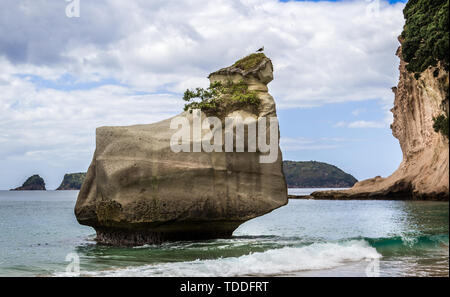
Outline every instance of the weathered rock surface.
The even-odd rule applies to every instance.
[[[97,233],[97,241],[104,244],[123,245],[139,245],[149,243],[157,243],[167,240],[186,240],[229,237],[238,226],[248,220],[269,212],[287,203],[287,192],[285,180],[282,170],[282,156],[279,150],[277,162],[271,163],[259,163],[260,152],[186,152],[174,153],[170,147],[170,139],[175,131],[170,129],[171,118],[154,124],[119,127],[101,127],[96,130],[96,150],[85,180],[79,194],[75,209],[76,218],[81,224],[94,227]],[[256,120],[260,116],[276,116],[275,102],[268,92],[267,84],[273,79],[273,70],[271,60],[265,57],[261,62],[244,73],[225,68],[209,76],[210,81],[244,80],[251,90],[256,90],[261,101],[257,111],[245,110],[232,110],[230,114],[252,117]],[[187,117],[192,125],[193,113],[185,112],[180,115]]]
[[[441,67],[432,67],[423,72],[418,80],[415,79],[414,74],[407,71],[405,62],[403,61],[400,47],[396,54],[400,57],[400,79],[397,87],[393,89],[395,96],[394,106],[392,110],[394,117],[394,121],[391,127],[393,134],[399,141],[403,154],[403,160],[398,169],[390,176],[386,178],[377,177],[356,183],[353,188],[343,191],[329,191],[315,192],[311,194],[315,199],[377,199],[410,200],[449,200],[449,141],[447,137],[433,130],[433,118],[445,112],[448,117],[448,93],[449,79],[448,72]]]
[[[22,186],[14,189],[11,189],[11,191],[22,191],[37,190],[41,190],[45,191],[46,189],[44,179],[42,178],[38,175],[34,175],[30,177],[23,183],[23,185]]]

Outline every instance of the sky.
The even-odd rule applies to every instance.
[[[281,146],[284,160],[315,160],[333,164],[361,180],[379,175],[388,176],[398,167],[403,157],[397,140],[393,137],[390,128],[394,96],[391,89],[398,81],[397,37],[402,31],[404,1],[359,0],[351,1],[206,0],[151,0],[122,1],[116,0],[80,1],[80,17],[66,17],[66,0],[1,0],[0,8],[0,190],[19,186],[32,174],[41,174],[49,189],[57,188],[65,173],[87,171],[95,148],[95,128],[101,126],[116,126],[151,123],[179,114],[183,107],[182,95],[185,89],[208,85],[207,74],[230,64],[264,45],[266,54],[274,63],[274,79],[269,85],[269,91],[275,99],[280,123]]]

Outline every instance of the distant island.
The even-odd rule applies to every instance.
[[[283,161],[283,168],[288,188],[344,188],[351,187],[358,181],[353,176],[343,171],[337,167],[329,164],[315,161],[302,161],[298,162],[294,161]]]
[[[58,188],[55,190],[80,190],[84,180],[86,176],[86,173],[71,173],[69,174],[65,174],[62,182]]]
[[[86,173],[68,173],[70,174],[65,174],[63,180],[60,185],[56,190],[80,190],[86,176]],[[43,178],[36,174],[30,177],[24,182],[22,186],[9,190],[12,191],[26,191],[35,190],[46,191],[45,182]]]
[[[45,191],[46,189],[44,179],[38,175],[33,175],[26,180],[21,187],[18,187],[14,189],[11,189],[11,191],[19,191],[38,190]]]
[[[326,163],[314,161],[283,161],[283,168],[288,188],[344,188],[351,187],[358,181],[353,176],[343,171],[337,167]],[[71,173],[65,174],[60,186],[55,190],[80,190],[83,183],[86,177],[86,173],[81,172],[79,173]],[[33,175],[27,179],[25,183],[20,187],[11,190],[11,191],[42,190],[46,190],[44,179],[37,175]]]

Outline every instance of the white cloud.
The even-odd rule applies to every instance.
[[[341,121],[337,122],[335,125],[334,123],[334,127],[340,128],[341,127],[345,127],[346,126],[346,122],[344,121]]]
[[[404,4],[390,5],[383,1],[379,16],[366,14],[367,1],[322,2],[293,2],[283,3],[273,0],[257,0],[133,1],[110,0],[81,1],[81,17],[68,19],[65,15],[65,0],[3,0],[0,4],[0,125],[0,160],[15,158],[26,160],[42,159],[85,158],[93,152],[95,127],[103,125],[123,125],[153,122],[178,113],[182,108],[181,93],[187,88],[207,85],[207,73],[228,65],[263,45],[275,68],[275,79],[269,86],[279,108],[315,106],[336,102],[382,99],[388,106],[394,98],[389,88],[396,84],[398,59],[394,55],[403,23],[402,9]],[[118,81],[120,85],[106,85],[77,90],[52,89],[17,74],[29,74],[55,82],[68,73],[77,83],[107,80]],[[295,143],[296,147],[327,148],[331,144],[321,143]],[[357,121],[347,126],[378,126],[374,122]]]
[[[292,151],[315,150],[333,149],[341,146],[340,145],[326,141],[322,141],[313,139],[297,138],[280,138],[280,146],[283,152]]]
[[[368,110],[365,108],[359,108],[354,110],[353,109],[352,114],[355,116],[359,116],[361,114],[366,112]]]
[[[387,125],[386,124],[385,122],[367,121],[356,121],[348,124],[348,127],[351,128],[383,128]]]
[[[69,154],[74,151],[82,150],[91,154],[93,150],[95,128],[104,125],[126,125],[155,122],[175,114],[181,109],[183,104],[180,100],[176,100],[177,96],[172,94],[149,94],[137,95],[132,88],[115,85],[104,85],[93,89],[65,91],[45,88],[40,90],[30,81],[11,75],[7,77],[3,76],[9,83],[0,87],[1,91],[0,99],[0,153],[1,159],[16,158],[20,157],[29,159],[51,157],[62,148]],[[9,64],[4,61],[0,65]]]
[[[270,87],[281,108],[325,103],[378,98],[392,100],[392,95],[389,88],[396,83],[397,58],[393,55],[398,45],[396,37],[400,34],[403,22],[402,10],[403,4],[389,5],[383,2],[378,16],[367,13],[368,3],[364,1],[322,2],[294,2],[282,3],[274,0],[256,1],[245,0],[189,1],[81,1],[83,16],[78,19],[67,19],[64,14],[64,3],[58,0],[44,1],[27,2],[27,10],[34,13],[25,14],[20,10],[8,9],[9,16],[2,19],[0,34],[6,39],[0,39],[0,51],[13,61],[41,66],[39,70],[28,66],[28,70],[45,75],[60,74],[65,70],[81,78],[90,77],[95,73],[105,77],[113,77],[121,82],[151,91],[165,90],[179,93],[192,84],[206,83],[205,76],[210,72],[224,66],[264,45],[275,66],[275,80]],[[25,34],[19,34],[13,23],[19,23]],[[14,8],[18,5],[15,0],[6,1]],[[12,45],[11,35],[19,39]],[[44,23],[37,22],[38,18],[48,20]],[[19,48],[27,51],[20,55]],[[53,71],[45,73],[49,66]],[[50,33],[52,42],[47,41]]]
[[[390,110],[390,105],[385,102],[382,106],[382,110],[384,110],[385,117],[382,119],[377,121],[369,120],[362,120],[354,121],[350,122],[340,121],[334,124],[333,127],[338,128],[389,128],[391,123],[393,122],[393,116]],[[353,116],[358,116],[363,113],[364,113],[368,110],[364,108],[359,108],[352,111]]]
[[[348,143],[357,142],[361,141],[361,139],[349,138],[341,138],[331,137],[333,138],[326,137],[318,138],[312,139],[314,138],[307,138],[299,137],[295,138],[283,137],[280,140],[280,146],[283,151],[292,151],[315,150],[326,150],[338,148],[342,147]]]

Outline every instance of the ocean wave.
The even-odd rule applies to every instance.
[[[449,244],[449,238],[448,234],[442,234],[438,235],[407,235],[390,237],[382,238],[357,238],[357,240],[363,240],[367,241],[370,245],[374,247],[379,251],[405,251],[415,249],[415,250],[439,248],[445,247],[448,248]]]
[[[82,275],[89,276],[208,276],[223,276],[282,275],[302,271],[328,269],[354,262],[381,258],[381,254],[365,240],[350,240],[350,241],[338,243],[315,243],[310,245],[299,247],[286,247],[268,250],[264,252],[257,252],[237,257],[233,257],[172,263],[166,263],[124,268],[114,270],[82,272]]]

